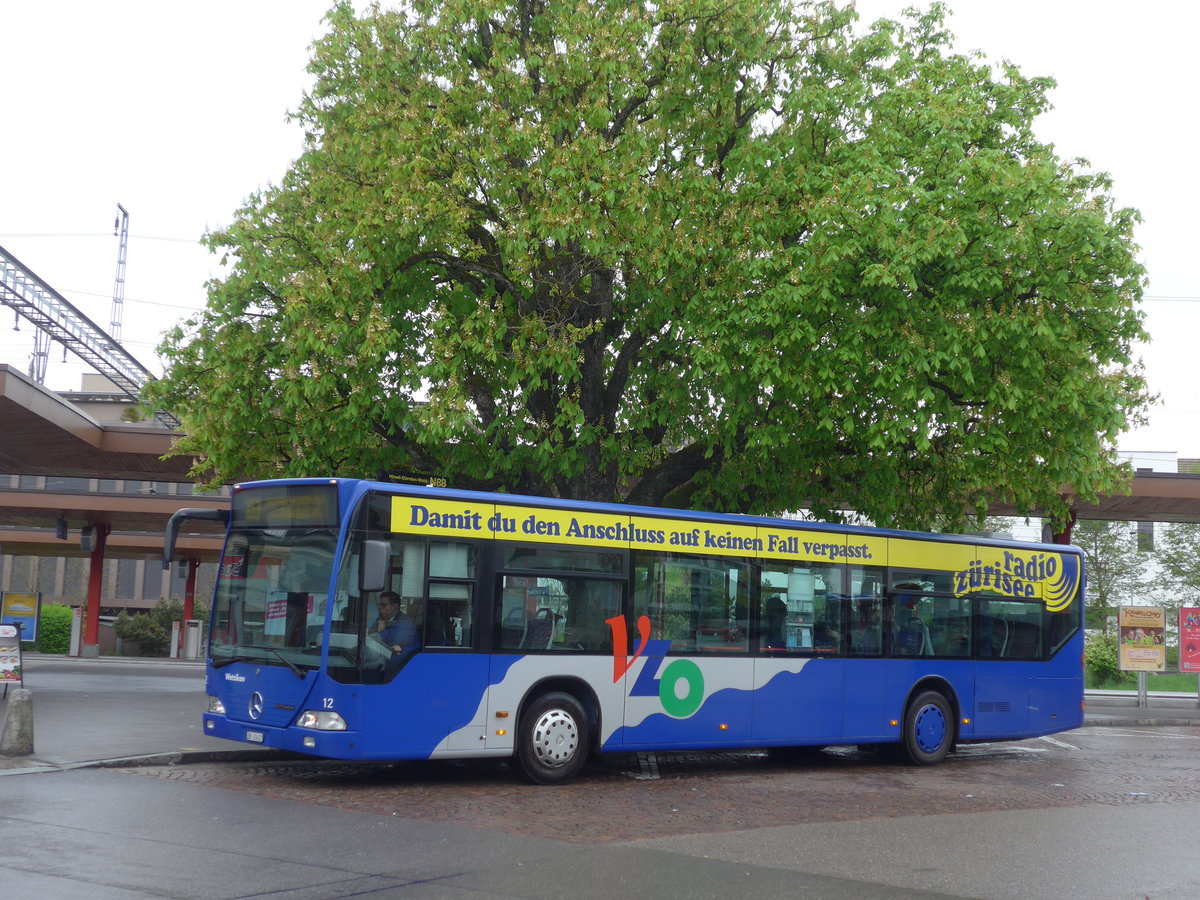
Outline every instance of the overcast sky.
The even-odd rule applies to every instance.
[[[204,304],[204,281],[217,272],[216,262],[195,241],[207,228],[222,226],[250,193],[279,180],[301,145],[299,129],[285,120],[307,86],[308,45],[321,31],[328,0],[209,0],[201,5],[142,0],[46,0],[40,3],[0,3],[0,81],[4,95],[4,137],[0,144],[0,243],[105,330],[110,326],[118,244],[112,230],[118,202],[131,213],[122,336],[125,347],[155,374],[162,370],[153,352],[162,332]],[[1195,365],[1200,328],[1200,272],[1195,265],[1200,201],[1194,164],[1198,128],[1194,109],[1200,78],[1192,44],[1200,28],[1200,4],[1186,0],[1003,0],[952,0],[950,24],[961,50],[980,49],[993,60],[1010,59],[1028,75],[1052,75],[1060,86],[1050,95],[1055,109],[1039,120],[1038,133],[1065,157],[1086,157],[1095,169],[1111,172],[1118,202],[1141,210],[1145,220],[1137,235],[1150,280],[1144,308],[1153,342],[1144,352],[1151,387],[1163,396],[1147,427],[1124,437],[1122,449],[1173,451],[1200,458],[1200,384]],[[0,312],[0,361],[27,370],[33,332],[6,309]],[[46,382],[54,389],[77,389],[83,366],[53,347]],[[895,16],[908,2],[857,0],[864,20]]]

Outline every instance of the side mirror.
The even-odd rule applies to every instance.
[[[364,540],[362,545],[359,557],[359,594],[381,591],[388,587],[388,579],[390,568],[391,546],[387,541],[373,540]]]

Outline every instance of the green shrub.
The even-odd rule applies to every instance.
[[[1125,673],[1120,670],[1118,645],[1116,636],[1112,634],[1095,634],[1088,637],[1085,646],[1085,676],[1087,688],[1098,688],[1122,683],[1130,679],[1130,673]]]
[[[69,652],[71,629],[73,614],[71,607],[59,603],[42,606],[38,629],[37,651],[44,653],[64,655]]]
[[[38,625],[38,641],[21,641],[22,652],[42,652],[52,654],[65,654],[69,651],[72,611],[71,607],[58,604],[48,604],[41,607]]]
[[[175,598],[159,600],[155,607],[143,613],[120,612],[114,623],[114,630],[123,642],[137,643],[139,653],[144,656],[165,656],[169,649],[173,623],[183,621],[183,602]],[[207,618],[207,610],[197,602],[194,607],[194,616],[204,622]]]

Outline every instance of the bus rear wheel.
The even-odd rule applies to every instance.
[[[522,715],[518,733],[517,750],[518,761],[526,777],[535,784],[554,785],[565,783],[576,776],[587,760],[589,749],[589,729],[585,711],[577,699],[569,694],[557,692],[543,695],[532,702]]]
[[[937,691],[925,691],[916,697],[907,708],[905,716],[902,743],[905,755],[913,764],[922,766],[935,765],[943,761],[954,743],[954,719],[950,704],[944,695]]]

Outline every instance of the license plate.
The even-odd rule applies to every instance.
[[[245,735],[246,740],[249,742],[264,743],[264,732],[252,731],[247,731]]]

